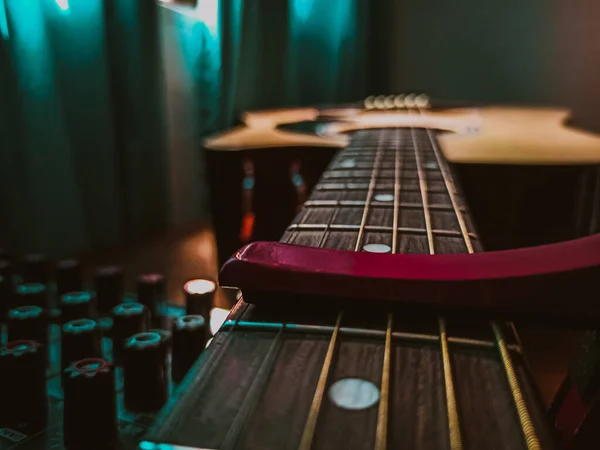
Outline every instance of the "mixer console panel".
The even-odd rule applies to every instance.
[[[123,271],[117,267],[104,267],[96,270],[91,284],[85,283],[82,268],[76,260],[62,261],[54,265],[41,256],[33,255],[16,264],[7,259],[0,260],[0,450],[91,449],[135,449],[156,415],[206,346],[210,333],[209,320],[215,284],[208,280],[196,280],[186,285],[186,305],[174,305],[165,298],[165,278],[159,274],[143,274],[138,277],[135,293],[125,292]]]

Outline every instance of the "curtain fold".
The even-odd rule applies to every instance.
[[[1,129],[3,136],[0,151],[0,200],[2,207],[0,242],[16,253],[35,251],[57,256],[80,252],[121,242],[162,229],[166,221],[166,200],[164,128],[162,124],[162,91],[156,40],[155,3],[141,0],[116,1],[112,0],[4,0],[6,28],[2,36],[3,119]]]
[[[242,110],[324,104],[358,100],[365,96],[367,0],[198,0],[196,6],[176,7],[151,0],[0,0],[0,243],[18,254],[33,251],[62,256],[133,241],[173,226],[194,222],[206,216],[206,167],[199,145],[206,135],[233,125]]]
[[[222,47],[223,61],[222,65],[221,118],[222,127],[230,124],[241,111],[253,109],[326,104],[360,100],[366,94],[366,42],[368,22],[369,2],[362,0],[266,0],[259,2],[248,0],[223,0],[221,10]]]

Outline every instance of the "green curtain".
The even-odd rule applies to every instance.
[[[319,105],[360,100],[366,93],[366,48],[369,0],[223,0],[221,4],[222,68],[221,109],[220,122],[224,127],[232,123],[241,110],[293,106]]]
[[[40,251],[55,255],[71,254],[132,241],[176,225],[188,224],[207,216],[204,156],[199,151],[201,140],[210,133],[232,126],[241,110],[324,104],[359,100],[367,94],[365,88],[368,0],[198,0],[194,7],[143,0],[0,0],[0,245],[7,245],[17,252]]]
[[[165,171],[166,150],[162,115],[164,94],[161,79],[155,4],[144,0],[0,0],[0,58],[0,131],[2,135],[0,153],[0,245],[6,245],[17,253],[36,251],[57,255],[76,253],[125,241],[163,229],[167,218],[167,197]]]

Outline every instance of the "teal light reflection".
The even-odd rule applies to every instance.
[[[5,0],[0,0],[0,36],[5,40],[9,39],[9,34],[8,23],[6,13],[6,9]]]
[[[55,0],[57,5],[62,11],[67,12],[69,11],[69,1],[67,0]]]
[[[292,4],[293,14],[294,17],[300,20],[305,20],[309,18],[315,2],[315,0],[294,0]]]
[[[196,9],[196,13],[198,20],[205,24],[208,29],[213,36],[215,36],[217,31],[218,24],[219,8],[219,0],[200,0]]]
[[[180,446],[162,443],[155,443],[148,441],[141,441],[137,447],[141,450],[174,450],[181,449],[185,448]]]

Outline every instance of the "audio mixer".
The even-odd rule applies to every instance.
[[[31,254],[15,264],[0,250],[0,405],[0,449],[136,449],[140,438],[205,347],[211,335],[209,323],[215,284],[208,280],[192,280],[185,285],[186,305],[173,305],[165,299],[165,277],[155,273],[138,275],[136,293],[125,293],[123,271],[118,267],[102,267],[95,270],[92,283],[86,286],[82,265],[76,260],[59,261],[53,267],[46,257]]]

